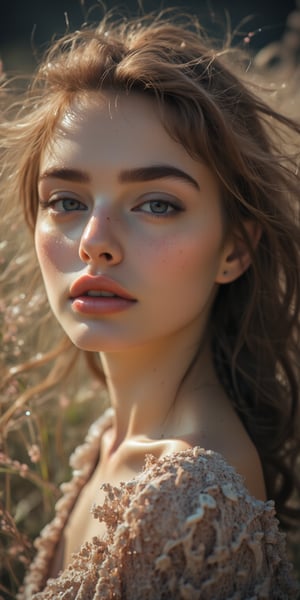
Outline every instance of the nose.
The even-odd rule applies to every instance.
[[[121,262],[123,257],[123,253],[121,245],[117,238],[115,223],[110,216],[100,215],[92,215],[85,228],[81,237],[79,249],[79,254],[80,258],[83,262],[91,264],[93,263],[97,264],[101,263],[108,264],[112,266]]]

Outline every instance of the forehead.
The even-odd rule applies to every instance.
[[[136,93],[128,95],[123,94],[117,95],[92,92],[88,95],[74,100],[70,107],[63,115],[57,124],[53,136],[46,147],[41,158],[41,169],[61,163],[61,166],[84,167],[85,163],[90,168],[101,166],[105,169],[115,165],[128,166],[138,166],[147,162],[171,161],[173,165],[197,171],[199,167],[199,161],[193,160],[183,146],[169,135],[163,125],[158,105],[155,99]]]

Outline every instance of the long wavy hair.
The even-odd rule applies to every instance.
[[[170,136],[184,146],[193,158],[205,160],[220,182],[226,227],[244,240],[252,256],[252,266],[236,281],[220,287],[211,312],[212,348],[217,374],[260,454],[264,471],[268,496],[275,499],[278,514],[285,525],[300,515],[295,502],[296,478],[296,462],[299,451],[297,428],[299,393],[300,236],[299,213],[300,184],[295,140],[300,132],[300,126],[262,99],[248,64],[229,48],[213,47],[196,22],[180,17],[152,16],[140,20],[120,21],[106,16],[97,27],[86,27],[55,42],[39,67],[27,94],[3,112],[0,125],[2,156],[2,212],[10,223],[26,220],[30,233],[34,232],[38,205],[37,182],[41,153],[50,139],[61,116],[70,106],[74,98],[91,92],[109,90],[118,93],[147,95],[153,97],[163,124]],[[7,377],[50,364],[45,380],[23,391],[15,405],[8,408],[1,417],[3,431],[14,411],[32,396],[64,379],[81,353],[65,337],[57,347],[20,365],[17,360]],[[37,263],[32,250],[32,241],[23,230],[16,255],[24,259],[7,267],[5,292],[9,298],[16,280],[22,276],[37,289],[33,276],[39,278]],[[256,222],[263,231],[258,246],[253,248],[245,226],[247,219]],[[97,377],[103,377],[97,354],[85,353],[89,366]],[[45,317],[49,339],[49,322]]]

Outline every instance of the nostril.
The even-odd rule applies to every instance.
[[[113,258],[112,254],[108,252],[104,252],[100,254],[100,257],[104,257],[108,263],[109,262],[110,262]]]

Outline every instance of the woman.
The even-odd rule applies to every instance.
[[[299,514],[288,505],[296,484],[294,459],[299,449],[295,424],[299,391],[299,371],[296,361],[299,336],[299,178],[294,158],[284,149],[289,131],[300,128],[256,97],[227,63],[233,61],[231,53],[212,50],[198,28],[150,17],[143,22],[117,23],[104,19],[97,28],[79,31],[56,43],[40,67],[29,98],[21,113],[3,125],[5,173],[11,187],[6,196],[22,202],[27,223],[33,234],[36,253],[52,311],[71,343],[86,354],[89,364],[106,385],[111,405],[72,458],[74,479],[63,487],[55,519],[45,528],[37,542],[38,551],[18,598],[240,598],[294,598],[296,591],[270,499],[275,499],[277,511],[283,520]],[[64,362],[61,378],[68,371],[65,343],[45,385],[57,384],[60,360]],[[17,407],[38,391],[38,387],[20,396]],[[14,407],[2,417],[3,428],[11,417]],[[274,140],[274,122],[281,132]],[[69,364],[75,363],[71,346]]]

